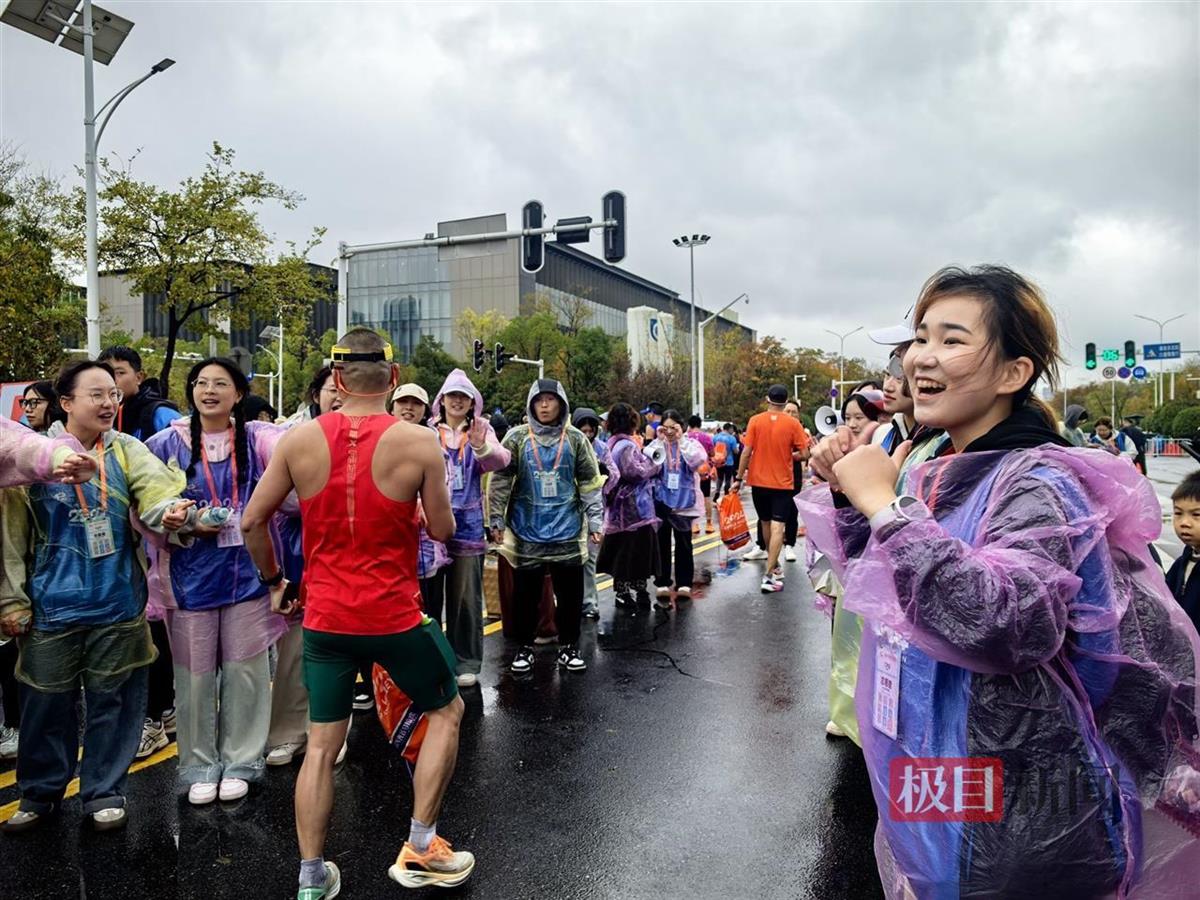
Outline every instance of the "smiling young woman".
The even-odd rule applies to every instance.
[[[915,340],[903,359],[919,425],[945,431],[919,447],[920,464],[901,465],[909,453],[907,441],[894,458],[846,432],[823,440],[814,466],[844,495],[839,503],[826,486],[805,492],[798,501],[811,538],[843,577],[846,607],[865,618],[855,701],[864,752],[880,812],[879,863],[887,895],[975,896],[1002,888],[1009,896],[1165,896],[1200,850],[1200,813],[1174,785],[1200,781],[1194,701],[1200,638],[1173,602],[1147,548],[1161,530],[1159,503],[1143,477],[1121,459],[1067,446],[1047,409],[1032,394],[1038,379],[1054,380],[1059,356],[1054,318],[1038,287],[1008,268],[942,269],[926,283],[914,313]],[[950,772],[950,765],[982,761],[994,766],[993,816],[964,815],[965,796],[949,797],[945,814],[919,809],[903,786],[916,767],[932,767],[948,785],[985,777],[981,770]]]

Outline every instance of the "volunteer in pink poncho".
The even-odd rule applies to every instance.
[[[1147,547],[1161,530],[1159,505],[1147,482],[1123,461],[1066,446],[1046,408],[1031,396],[1038,379],[1054,377],[1059,350],[1054,318],[1037,288],[1007,268],[942,269],[927,283],[913,315],[917,337],[903,359],[919,424],[946,429],[932,460],[907,468],[900,497],[894,490],[908,441],[892,455],[842,430],[821,442],[812,465],[830,484],[804,492],[798,502],[811,539],[843,577],[847,607],[865,618],[856,700],[863,749],[881,817],[875,848],[888,897],[1194,897],[1200,871],[1200,748],[1197,743],[1196,662],[1200,647],[1195,630],[1173,601]]]

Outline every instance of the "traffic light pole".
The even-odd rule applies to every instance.
[[[538,366],[539,371],[538,378],[540,380],[544,378],[544,360],[541,359],[535,360],[526,359],[513,356],[515,357],[509,357],[508,362],[512,362]]]

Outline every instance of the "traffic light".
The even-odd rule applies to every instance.
[[[556,233],[556,243],[590,243],[590,229],[588,230]],[[589,216],[580,216],[556,220],[555,227],[570,225],[590,224],[593,219]]]
[[[612,227],[606,227],[603,232],[604,250],[604,256],[606,261],[613,264],[620,262],[625,256],[626,248],[626,210],[625,195],[619,191],[611,191],[602,198],[602,212],[604,220],[615,220],[617,224]]]
[[[502,343],[496,342],[494,352],[494,358],[495,370],[497,374],[501,373],[505,363],[515,355],[511,353],[506,354]]]
[[[1136,349],[1136,343],[1132,340],[1127,340],[1124,344],[1124,350],[1125,366],[1132,368],[1137,366]]]
[[[484,345],[482,340],[476,339],[473,346],[473,367],[476,372],[481,372],[484,362]]]
[[[1096,344],[1089,341],[1085,346],[1085,367],[1089,370],[1093,370],[1097,368]]]
[[[544,265],[544,235],[523,235],[521,241],[523,270],[529,273],[537,273]],[[523,207],[522,224],[522,229],[539,229],[543,227],[544,219],[543,205],[537,201],[530,201]]]

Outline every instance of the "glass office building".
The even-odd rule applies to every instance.
[[[540,301],[545,301],[565,319],[567,311],[583,306],[590,312],[586,322],[616,336],[626,336],[626,310],[643,305],[673,313],[686,330],[690,306],[675,292],[565,244],[549,240],[545,244],[545,266],[533,275],[520,269],[520,240],[509,239],[475,244],[405,249],[358,250],[350,257],[347,282],[348,322],[387,330],[400,360],[407,360],[423,335],[430,335],[452,354],[463,357],[469,348],[460,345],[454,326],[459,315],[468,308],[480,313],[495,309],[509,318],[530,314]],[[504,214],[438,223],[438,236],[504,232],[507,227]],[[740,328],[753,340],[754,332],[724,318],[717,322],[719,328]],[[709,314],[696,308],[698,320]]]

